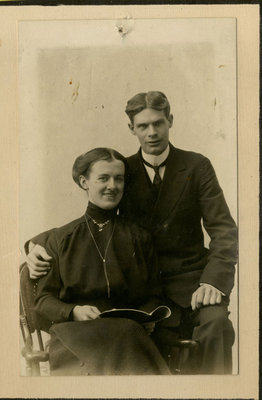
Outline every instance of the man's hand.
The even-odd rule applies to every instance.
[[[32,279],[36,279],[44,275],[46,275],[50,268],[50,264],[48,261],[52,259],[48,254],[45,249],[45,248],[30,241],[29,244],[29,252],[26,258],[26,261],[28,265],[30,278]]]
[[[222,296],[222,292],[211,285],[209,284],[204,283],[193,293],[191,301],[192,310],[198,309],[202,306],[220,304],[221,302]]]
[[[148,323],[144,323],[143,326],[149,336],[154,330],[155,328],[155,322],[146,322]]]
[[[83,306],[75,306],[72,313],[73,319],[75,321],[82,321],[96,319],[100,314],[100,312],[98,308],[94,306],[85,305]]]

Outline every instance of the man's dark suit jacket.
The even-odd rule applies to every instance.
[[[181,150],[170,145],[170,151],[163,180],[159,194],[156,202],[153,188],[143,163],[140,151],[127,159],[129,170],[128,182],[125,195],[122,203],[121,212],[129,219],[150,231],[153,235],[159,261],[166,296],[182,307],[190,306],[192,293],[196,290],[200,283],[208,283],[221,290],[224,294],[229,295],[234,283],[235,264],[237,259],[237,233],[236,226],[232,218],[210,161],[200,154]],[[201,220],[211,239],[209,249],[205,249]]]

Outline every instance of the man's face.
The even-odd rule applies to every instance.
[[[137,136],[142,148],[145,153],[149,154],[158,155],[162,153],[166,148],[169,142],[169,129],[172,125],[173,121],[173,116],[171,115],[167,118],[165,115],[163,110],[160,111],[149,108],[142,111],[134,116],[133,124],[130,124],[129,127],[132,133]]]

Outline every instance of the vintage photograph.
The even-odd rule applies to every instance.
[[[238,347],[238,190],[236,36],[236,18],[138,19],[128,17],[116,20],[20,21],[18,25],[18,53],[20,164],[20,249],[23,254],[20,269],[20,345],[21,349],[20,372],[21,376],[204,375],[237,375],[239,371]]]

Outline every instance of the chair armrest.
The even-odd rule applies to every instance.
[[[49,360],[49,354],[47,351],[37,350],[33,350],[33,343],[31,335],[27,326],[26,320],[25,316],[21,315],[20,318],[24,328],[25,340],[25,345],[21,351],[22,356],[28,361],[32,363],[44,362]]]
[[[47,352],[43,351],[35,351],[31,349],[31,350],[25,347],[24,347],[21,352],[23,356],[26,360],[27,361],[35,363],[48,361],[49,359],[49,355]]]

